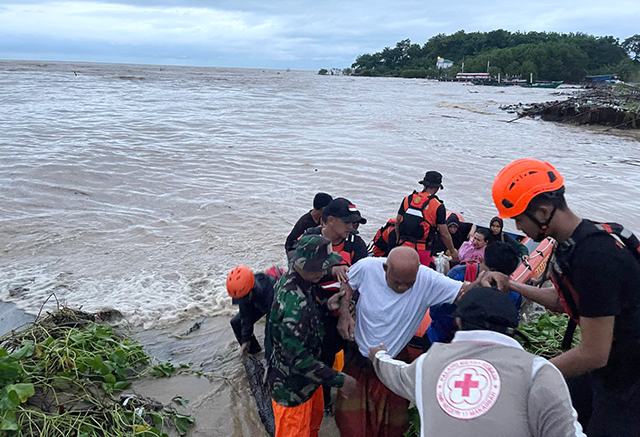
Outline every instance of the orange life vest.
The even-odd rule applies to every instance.
[[[399,226],[401,243],[409,242],[424,245],[425,249],[429,249],[436,235],[437,230],[436,225],[436,214],[439,207],[442,203],[435,194],[431,194],[424,192],[415,192],[415,191],[403,200],[401,216],[401,220]]]
[[[395,230],[396,218],[392,218],[387,221],[387,223],[379,229],[374,237],[372,244],[372,252],[374,257],[386,257],[395,246],[397,241]]]
[[[588,228],[579,235],[575,235],[571,238],[558,246],[555,251],[562,250],[565,254],[564,259],[569,260],[573,256],[573,252],[576,246],[588,237],[597,234],[607,234],[612,236],[620,248],[625,248],[630,251],[636,260],[640,263],[640,243],[635,235],[617,223],[609,223],[591,222],[594,226]],[[570,276],[567,273],[570,268],[569,262],[562,263],[555,256],[550,277],[558,293],[559,300],[567,314],[573,319],[575,323],[579,324],[580,315],[578,310],[579,306],[579,296],[572,284]]]

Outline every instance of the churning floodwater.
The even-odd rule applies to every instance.
[[[224,288],[226,273],[239,262],[258,270],[285,261],[283,241],[296,219],[310,208],[313,195],[319,190],[351,199],[370,222],[359,230],[368,242],[378,227],[395,214],[402,198],[412,190],[427,169],[444,173],[443,199],[450,210],[462,211],[468,220],[485,224],[494,214],[490,191],[492,179],[503,165],[518,157],[536,157],[551,161],[565,176],[570,205],[583,216],[622,223],[640,232],[640,143],[636,138],[590,128],[569,126],[529,119],[506,123],[515,116],[500,110],[498,105],[553,100],[559,90],[481,87],[421,80],[319,76],[312,72],[40,62],[0,61],[0,298],[35,314],[51,292],[62,303],[92,311],[108,306],[122,311],[133,324],[145,327],[168,326],[183,320],[234,312]]]

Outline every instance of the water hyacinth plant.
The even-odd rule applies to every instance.
[[[96,322],[95,316],[81,311],[65,308],[54,312],[21,331],[9,333],[0,339],[0,435],[15,436],[66,436],[89,437],[123,436],[164,437],[167,424],[172,424],[180,435],[185,435],[194,418],[180,414],[172,406],[165,406],[153,400],[131,395],[121,395],[122,391],[128,389],[134,380],[151,373],[169,376],[175,368],[167,363],[155,365],[140,344],[118,333],[110,326]]]

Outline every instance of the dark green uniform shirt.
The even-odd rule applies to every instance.
[[[269,318],[269,326],[272,345],[272,351],[267,372],[267,381],[274,401],[283,406],[294,407],[306,402],[320,385],[340,387],[344,381],[344,374],[336,371],[319,360],[325,330],[321,320],[321,309],[316,299],[316,294],[319,288],[316,284],[307,283],[295,271],[290,271],[276,284],[274,301]]]

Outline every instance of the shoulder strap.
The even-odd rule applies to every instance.
[[[640,263],[640,242],[636,236],[622,225],[614,222],[595,222],[587,220],[593,226],[584,230],[578,235],[574,236],[565,242],[560,246],[563,251],[568,251],[570,255],[576,246],[584,241],[589,237],[596,235],[600,235],[604,234],[609,235],[616,240],[618,246],[623,247],[629,250],[636,260]]]

